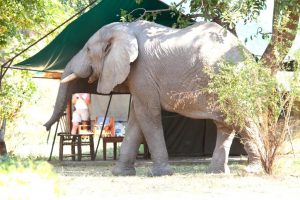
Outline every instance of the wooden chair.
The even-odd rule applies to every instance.
[[[58,133],[59,138],[60,136],[59,149],[59,160],[62,161],[64,157],[71,157],[73,161],[75,161],[77,156],[77,161],[81,161],[82,157],[90,157],[92,161],[93,160],[95,159],[94,156],[94,134],[90,131],[83,131],[79,130],[78,134],[71,134],[68,124],[67,120],[66,115],[63,115],[60,120],[62,131],[63,132]],[[71,154],[65,154],[64,151],[64,147],[66,146],[70,146],[71,148]],[[89,146],[89,153],[82,154],[82,147],[85,146]],[[77,154],[76,151],[76,147],[77,149]],[[83,127],[85,126],[87,125],[83,125]]]
[[[117,143],[121,143],[122,142],[124,137],[104,137],[102,138],[103,142],[103,160],[106,160],[107,158],[107,144],[109,143],[113,143],[113,159],[116,160],[117,156]]]

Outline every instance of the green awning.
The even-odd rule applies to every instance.
[[[43,71],[59,71],[63,70],[68,62],[84,45],[91,36],[99,29],[103,26],[112,22],[116,22],[120,20],[120,13],[122,9],[130,12],[138,8],[143,8],[147,10],[164,9],[169,7],[168,5],[158,0],[144,0],[138,5],[135,0],[103,0],[87,12],[83,14],[67,26],[50,44],[33,56],[13,66],[20,67],[26,69],[31,69]],[[176,20],[176,17],[172,17],[171,12],[161,12],[163,13],[157,16],[156,22],[166,26],[172,26]],[[142,12],[142,10],[138,10],[132,14],[138,17]]]

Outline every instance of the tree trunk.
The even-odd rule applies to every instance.
[[[7,154],[6,144],[5,143],[4,138],[6,126],[6,121],[5,117],[4,117],[0,131],[0,156],[6,156]]]
[[[5,142],[3,141],[1,142],[0,143],[0,158],[2,156],[6,156],[7,155],[7,151]]]
[[[273,20],[273,27],[271,41],[264,53],[262,57],[262,61],[269,67],[271,68],[273,74],[275,74],[281,67],[284,59],[292,45],[297,33],[298,24],[299,20],[299,13],[294,11],[294,7],[291,5],[287,6],[287,10],[280,9],[280,1],[274,1]],[[287,17],[288,20],[287,23],[283,23],[282,20],[283,16]],[[298,4],[300,4],[300,0],[298,0]]]

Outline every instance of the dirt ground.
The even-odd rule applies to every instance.
[[[254,175],[248,174],[243,170],[246,165],[245,158],[231,158],[230,166],[232,174],[228,175],[221,174],[217,175],[206,174],[205,170],[210,160],[193,158],[177,159],[169,161],[175,172],[173,176],[155,177],[147,177],[147,172],[152,163],[148,160],[138,160],[136,164],[137,176],[129,177],[116,177],[112,176],[110,171],[115,161],[66,161],[62,162],[56,161],[51,162],[58,175],[61,195],[61,199],[161,199],[182,199],[186,198],[199,199],[294,199],[298,199],[300,195],[300,155],[295,159],[286,159],[284,166],[290,171],[274,176],[270,176],[259,174]]]
[[[211,175],[205,173],[209,160],[192,158],[190,159],[171,160],[171,165],[175,172],[173,176],[157,177],[147,177],[146,175],[148,170],[151,165],[151,161],[139,160],[136,165],[137,176],[129,177],[116,177],[112,176],[110,171],[115,162],[111,160],[105,161],[83,161],[79,162],[69,161],[60,162],[54,159],[50,163],[53,167],[57,175],[60,194],[60,199],[101,199],[105,200],[114,199],[137,199],[141,200],[148,199],[181,199],[188,198],[205,200],[206,199],[226,199],[237,199],[241,200],[248,199],[299,199],[300,193],[300,155],[295,159],[286,159],[282,168],[283,173],[275,176],[260,175],[254,175],[248,174],[243,170],[246,165],[246,158],[230,158],[231,162],[229,166],[232,172],[230,175]],[[39,92],[33,105],[24,107],[24,115],[15,122],[19,126],[7,131],[7,148],[15,154],[23,157],[44,158],[48,159],[53,136],[52,132],[48,145],[46,142],[48,133],[43,125],[49,118],[52,113],[58,87],[60,81],[54,80],[37,80]],[[53,156],[58,156],[58,139],[54,148]],[[44,194],[39,199],[53,199]],[[18,190],[14,187],[12,187],[12,193]],[[33,191],[41,191],[35,186]],[[295,148],[296,152],[300,153],[300,151]],[[295,145],[295,147],[300,147],[300,145]],[[290,152],[288,148],[285,152]],[[289,143],[286,147],[290,147]],[[99,153],[101,156],[101,148]],[[0,192],[0,200],[2,196]]]

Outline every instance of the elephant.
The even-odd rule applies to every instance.
[[[211,22],[199,22],[182,29],[176,29],[143,20],[138,20],[134,22],[115,22],[104,26],[94,33],[83,47],[68,63],[63,74],[52,117],[45,125],[47,129],[61,116],[72,93],[83,92],[106,94],[113,92],[130,92],[132,96],[132,107],[125,136],[121,146],[119,160],[111,171],[115,175],[136,175],[134,164],[139,145],[144,137],[147,142],[153,163],[148,175],[156,176],[171,175],[173,171],[168,162],[168,156],[163,131],[161,117],[161,109],[180,114],[187,117],[198,119],[212,119],[217,126],[217,139],[211,162],[208,168],[207,173],[229,173],[228,160],[230,147],[235,134],[235,128],[225,123],[224,118],[220,110],[210,108],[211,94],[200,93],[193,98],[185,98],[208,85],[209,79],[204,70],[205,66],[212,66],[217,72],[220,60],[229,60],[237,64],[245,59],[241,51],[241,46],[237,38],[218,24]],[[260,165],[260,160],[257,147],[253,143],[246,141],[244,145],[249,158],[249,167]],[[250,134],[258,134],[255,128],[250,127],[239,132],[243,139]]]

